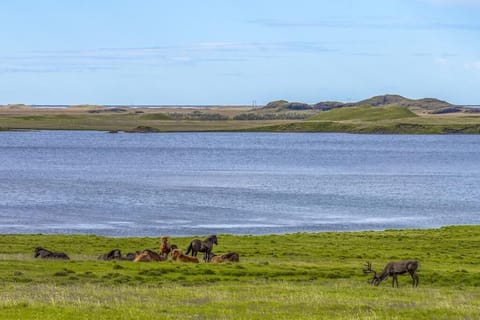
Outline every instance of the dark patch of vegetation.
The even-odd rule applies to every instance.
[[[402,107],[376,107],[364,106],[362,107],[353,107],[337,109],[324,112],[322,112],[308,119],[311,120],[321,120],[336,121],[351,120],[374,121],[385,120],[400,119],[418,117],[414,112]]]
[[[214,121],[220,121],[229,120],[228,116],[217,113],[214,113],[204,112],[196,110],[191,113],[169,113],[168,115],[171,119],[178,120],[193,120]]]
[[[307,110],[312,109],[314,108],[310,105],[305,103],[297,102],[289,102],[285,107],[286,109],[291,110]]]
[[[128,130],[125,132],[132,133],[152,133],[159,132],[159,130],[150,126],[138,126],[130,130]]]
[[[462,110],[461,108],[457,107],[446,107],[448,108],[437,109],[439,110],[434,110],[429,113],[433,114],[443,114],[454,113],[461,112]]]
[[[344,107],[345,105],[344,103],[335,101],[323,101],[325,102],[321,102],[314,104],[313,108],[318,110],[327,111],[333,109]]]
[[[145,120],[172,120],[172,117],[166,114],[162,113],[151,113],[149,114],[144,114],[140,116],[140,119]]]
[[[299,120],[304,119],[311,116],[310,114],[300,113],[243,113],[233,117],[233,120]]]
[[[129,112],[129,110],[125,108],[112,107],[110,108],[103,108],[99,109],[89,110],[88,113],[116,113]]]

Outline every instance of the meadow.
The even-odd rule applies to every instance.
[[[240,263],[214,264],[207,263],[185,264],[172,261],[143,263],[124,261],[98,261],[97,255],[118,247],[124,253],[147,248],[159,251],[159,237],[126,238],[113,238],[91,235],[0,235],[0,318],[10,319],[247,319],[480,319],[480,226],[456,226],[426,230],[396,230],[353,232],[301,233],[279,235],[218,235],[219,243],[214,250],[217,254],[233,251],[240,253]],[[391,288],[391,277],[376,287],[369,285],[368,280],[371,276],[362,272],[364,262],[371,261],[374,270],[381,271],[387,262],[403,259],[416,259],[420,261],[419,273],[420,283],[418,288],[412,288],[410,276],[399,276],[400,288]],[[37,246],[68,253],[71,261],[37,260],[33,258],[33,249]],[[172,238],[171,242],[184,249],[193,237]]]

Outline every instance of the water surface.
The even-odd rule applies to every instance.
[[[202,235],[214,233],[254,234],[336,230],[362,230],[396,228],[425,228],[462,224],[480,224],[480,137],[471,135],[369,135],[302,133],[214,133],[112,134],[88,131],[40,131],[36,132],[0,132],[0,233],[90,233],[114,236]]]

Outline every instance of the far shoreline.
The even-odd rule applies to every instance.
[[[81,237],[99,237],[117,239],[155,238],[166,235],[170,237],[180,238],[199,237],[207,236],[211,234],[215,234],[220,236],[239,237],[251,237],[290,236],[298,234],[312,235],[319,234],[344,234],[377,233],[400,232],[423,231],[437,231],[452,228],[473,228],[480,227],[480,224],[455,224],[451,225],[443,225],[435,227],[402,228],[357,229],[347,230],[329,230],[307,231],[298,231],[274,233],[247,233],[209,232],[194,234],[175,234],[159,233],[156,235],[119,235],[118,236],[98,233],[26,233],[0,233],[0,236],[48,236],[60,237],[64,236]]]
[[[81,106],[47,108],[43,107],[11,106],[9,107],[0,107],[0,132],[10,132],[36,130],[63,130],[144,133],[189,132],[302,132],[370,134],[480,134],[480,113],[472,113],[464,112],[432,114],[421,112],[415,112],[399,107],[346,107],[329,111],[256,108],[244,106],[208,107],[196,108],[190,107],[148,108]]]

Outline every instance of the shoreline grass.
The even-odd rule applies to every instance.
[[[454,226],[437,229],[400,230],[349,232],[300,233],[278,235],[218,235],[219,243],[213,252],[222,253],[233,251],[240,253],[240,263],[216,264],[201,263],[197,265],[170,262],[135,263],[127,261],[97,261],[97,255],[118,247],[124,252],[149,248],[158,250],[159,237],[114,238],[86,235],[0,235],[0,318],[43,319],[159,319],[190,318],[243,319],[385,319],[480,318],[480,226]],[[413,290],[409,276],[399,276],[400,288],[391,288],[391,279],[387,279],[377,288],[367,284],[368,275],[363,274],[362,269],[364,261],[371,261],[375,270],[380,271],[387,262],[402,259],[419,259],[420,286]],[[33,248],[40,245],[56,251],[65,251],[72,257],[71,261],[38,260],[33,258]],[[171,241],[184,249],[193,237],[173,237]]]

